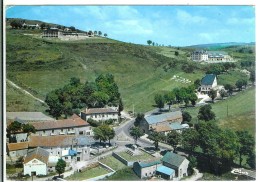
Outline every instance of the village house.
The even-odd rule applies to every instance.
[[[112,108],[87,108],[83,111],[81,111],[81,118],[86,121],[89,119],[92,119],[98,121],[103,121],[111,119],[116,120],[118,120],[118,111]]]
[[[27,142],[21,142],[17,143],[7,143],[7,147],[6,149],[7,155],[11,158],[9,159],[16,160],[20,157],[22,157],[26,155],[28,151],[28,149],[29,143]]]
[[[179,180],[184,177],[188,175],[187,171],[189,163],[189,161],[184,157],[177,154],[171,152],[167,152],[163,157],[161,160],[157,159],[149,161],[135,162],[133,165],[133,169],[137,176],[141,178],[142,179],[146,178],[150,178],[154,176],[168,180]]]
[[[41,147],[50,153],[51,154],[49,155],[62,157],[66,162],[79,161],[85,161],[89,159],[90,157],[90,147],[94,142],[94,141],[91,137],[85,136],[64,135],[58,135],[56,136],[31,136],[28,141],[29,145],[28,147],[31,148]]]
[[[188,169],[189,161],[184,157],[180,155],[176,154],[172,152],[168,152],[163,156],[162,161],[163,166],[165,166],[169,168],[174,169],[175,173],[175,177],[179,180],[184,177],[189,175],[188,174],[187,169]]]
[[[200,85],[199,89],[201,93],[207,93],[205,94],[209,93],[209,91],[217,87],[217,78],[215,74],[207,74],[202,78],[201,83],[201,87]]]
[[[29,123],[35,127],[36,131],[36,133],[32,133],[31,135],[44,136],[67,135],[83,135],[92,136],[93,134],[92,129],[88,122],[85,121],[75,114],[70,118],[61,120],[53,120],[37,122],[28,122],[23,120],[17,119],[15,120],[22,124]],[[27,141],[27,133],[23,133],[22,131],[17,131],[19,132],[13,133],[11,137],[16,137],[16,141],[19,142]]]
[[[141,179],[148,178],[149,178],[155,175],[157,168],[162,165],[160,159],[156,159],[154,160],[139,162],[134,162],[133,167],[134,172],[138,175],[137,176],[141,178]]]
[[[24,171],[23,172],[24,175],[30,175],[28,176],[35,175],[33,176],[40,175],[47,175],[48,171],[48,166],[49,152],[39,147],[36,148],[36,149],[29,151],[24,160],[23,167]]]
[[[182,113],[181,111],[174,111],[176,112],[171,112],[157,115],[153,115],[145,117],[140,123],[140,127],[143,131],[145,133],[149,134],[150,131],[154,131],[163,132],[166,134],[172,130],[173,130],[172,125],[172,123],[177,123],[181,124],[182,120],[183,120]]]
[[[193,51],[191,55],[191,59],[194,61],[204,61],[208,60],[208,52],[204,50],[195,50],[197,51]]]

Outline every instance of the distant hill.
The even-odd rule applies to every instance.
[[[191,48],[204,49],[210,49],[208,50],[217,49],[224,48],[232,46],[242,46],[249,45],[247,46],[255,45],[255,42],[246,43],[242,42],[229,42],[225,43],[216,43],[206,44],[202,44],[187,46],[187,48]]]

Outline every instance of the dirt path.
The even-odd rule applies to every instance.
[[[23,92],[27,95],[28,95],[34,99],[42,103],[46,103],[44,101],[34,96],[30,93],[17,85],[13,82],[7,79],[6,81],[12,86],[17,89],[22,91]]]
[[[190,177],[183,180],[186,181],[194,181],[198,180],[203,177],[203,173],[199,173],[199,172],[196,168],[192,168],[194,169],[194,174]]]

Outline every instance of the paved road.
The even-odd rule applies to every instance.
[[[200,173],[196,168],[192,168],[194,169],[194,174],[191,176],[183,180],[186,181],[196,181],[202,178],[203,177],[203,173]]]

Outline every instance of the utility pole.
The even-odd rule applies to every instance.
[[[133,105],[133,118],[134,116],[134,103]]]
[[[228,102],[227,104],[227,118],[228,116]]]

